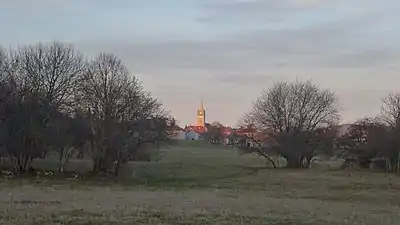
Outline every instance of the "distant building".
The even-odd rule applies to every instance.
[[[201,134],[194,131],[187,131],[185,134],[185,139],[188,140],[202,140],[202,138]]]
[[[173,139],[178,140],[185,140],[186,138],[186,132],[184,131],[180,131],[176,133],[173,137]]]
[[[236,128],[232,128],[228,126],[222,126],[218,128],[221,133],[222,140],[221,144],[232,144],[240,139],[244,139],[248,141],[255,140],[263,142],[264,140],[268,139],[268,135],[264,133],[258,132],[255,128],[251,126]],[[183,132],[185,137],[184,139],[189,140],[202,140],[205,134],[209,130],[212,125],[206,122],[206,111],[204,107],[203,101],[201,101],[200,106],[197,111],[197,116],[196,125],[190,125],[186,126],[180,131],[176,135],[176,139],[183,140]]]
[[[182,128],[177,125],[173,126],[175,127],[172,127],[171,132],[172,132],[172,136],[171,138],[175,140],[185,140],[186,138],[186,131]]]
[[[199,108],[197,111],[197,124],[195,125],[184,126],[186,127],[184,129],[187,133],[190,132],[189,137],[190,136],[189,140],[193,139],[191,138],[196,138],[193,140],[199,140],[203,134],[207,132],[206,113],[203,103],[203,101],[202,100]],[[197,133],[199,135],[194,135],[193,132]],[[188,138],[188,135],[186,135],[187,136]]]
[[[206,119],[205,119],[206,117],[204,116],[206,116],[204,107],[203,102],[202,100],[201,103],[199,110],[198,108],[197,117],[197,126],[200,127],[205,127],[206,123]]]

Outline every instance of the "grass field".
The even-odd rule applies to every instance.
[[[39,224],[43,225],[56,224],[191,224],[224,224],[228,225],[241,224],[307,225],[329,225],[364,224],[373,225],[400,224],[400,200],[399,196],[400,179],[397,175],[367,171],[345,171],[333,170],[335,163],[322,163],[309,170],[271,169],[262,158],[250,155],[239,156],[237,150],[229,148],[181,145],[170,149],[159,162],[143,163],[130,163],[124,167],[121,177],[118,181],[86,179],[61,179],[51,176],[42,176],[35,178],[3,179],[0,185],[0,208],[3,212],[0,216],[0,224]],[[90,170],[91,166],[88,161],[72,160],[67,168],[82,171]],[[56,164],[48,160],[34,162],[34,167],[44,169],[54,168]]]

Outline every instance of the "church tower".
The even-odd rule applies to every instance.
[[[201,101],[201,104],[199,110],[198,108],[197,117],[197,126],[204,127],[205,127],[205,110],[203,105],[203,101]]]

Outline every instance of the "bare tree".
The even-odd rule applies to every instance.
[[[385,131],[380,128],[383,128],[379,122],[372,118],[366,118],[359,120],[350,126],[347,132],[342,136],[338,137],[336,141],[336,145],[338,149],[337,156],[346,160],[345,161],[344,166],[347,167],[351,166],[355,163],[361,168],[369,168],[371,162],[373,158],[377,156],[378,153],[375,148],[372,147],[373,144],[372,139],[376,137],[376,130]]]
[[[128,108],[127,101],[124,97],[128,94],[132,94],[130,87],[138,84],[134,78],[130,79],[128,70],[118,58],[113,55],[101,53],[95,60],[90,63],[87,73],[82,76],[80,87],[81,101],[82,107],[86,107],[90,110],[92,125],[92,131],[94,136],[92,152],[94,171],[107,170],[108,166],[112,165],[112,161],[108,161],[108,155],[112,151],[107,144],[109,137],[116,133],[115,128],[113,129],[114,124],[119,122]]]
[[[81,112],[77,111],[71,117],[67,114],[59,112],[53,113],[52,117],[46,127],[44,134],[46,137],[46,144],[49,149],[55,149],[59,156],[59,164],[58,171],[63,172],[65,171],[65,167],[71,157],[77,153],[83,158],[83,154],[85,145],[89,142],[92,137],[91,128],[88,122],[84,117]]]
[[[326,89],[322,89],[308,81],[305,82],[297,81],[292,83],[284,82],[278,82],[271,88],[265,91],[258,97],[246,119],[256,126],[259,131],[269,134],[270,141],[269,148],[274,150],[287,160],[287,166],[296,168],[303,167],[307,167],[324,142],[329,141],[324,146],[330,146],[334,140],[323,138],[322,134],[326,135],[326,131],[320,133],[321,129],[328,130],[333,129],[339,118],[337,98],[334,93]]]
[[[1,46],[0,47],[0,158],[2,164],[2,159],[7,156],[7,152],[5,148],[5,143],[3,137],[5,136],[4,127],[4,122],[7,117],[5,110],[5,108],[8,96],[9,90],[7,83],[5,82],[6,78],[5,79],[6,73],[6,68],[7,54]]]
[[[114,166],[118,169],[122,157],[126,155],[124,152],[128,149],[133,148],[137,148],[140,141],[140,135],[135,136],[136,133],[142,133],[150,127],[148,126],[134,126],[139,121],[145,121],[153,116],[162,113],[161,104],[147,92],[144,91],[142,86],[138,80],[131,75],[120,59],[113,55],[102,53],[93,61],[89,65],[88,72],[82,77],[80,85],[80,104],[82,109],[89,111],[93,135],[92,144],[93,169],[97,172],[101,171],[105,172]]]
[[[128,70],[118,58],[109,54],[100,54],[96,59],[89,63],[83,62],[81,54],[74,50],[72,46],[55,42],[50,44],[39,44],[31,46],[27,46],[12,50],[6,54],[0,51],[0,134],[1,146],[15,163],[18,172],[25,172],[34,158],[44,156],[47,152],[56,150],[60,155],[60,161],[59,170],[63,171],[68,159],[78,150],[81,154],[83,149],[87,149],[93,157],[94,171],[107,171],[114,165],[118,170],[120,162],[129,159],[130,155],[138,149],[142,143],[152,143],[158,149],[161,143],[168,141],[169,137],[168,131],[174,122],[163,109],[159,101],[148,92],[144,91],[142,85],[135,77],[131,76]],[[148,124],[143,126],[137,124]]]
[[[53,108],[57,109],[73,101],[76,86],[79,78],[85,71],[85,65],[82,59],[82,55],[73,48],[73,46],[55,42],[48,44],[44,44],[40,43],[36,45],[26,46],[11,52],[11,54],[13,65],[11,65],[15,70],[10,75],[14,78],[16,82],[22,82],[33,91],[37,92],[41,99]]]
[[[381,117],[384,122],[390,127],[393,129],[395,129],[400,126],[400,93],[392,93],[387,96],[387,97],[383,99],[383,104],[381,112]]]
[[[10,51],[4,67],[4,82],[8,88],[6,106],[4,126],[5,131],[3,136],[6,148],[11,158],[16,162],[16,166],[20,172],[26,171],[33,159],[42,155],[46,150],[46,142],[49,141],[44,134],[47,125],[56,111],[67,109],[72,101],[77,78],[84,72],[84,65],[82,62],[80,54],[74,51],[72,47],[55,42],[51,44],[39,44],[20,48],[15,51]]]
[[[204,140],[208,141],[209,143],[216,144],[221,144],[223,140],[224,137],[222,132],[223,126],[220,122],[216,121],[214,121],[208,126],[207,127],[207,133],[206,131],[203,135]]]
[[[218,128],[223,127],[222,123],[218,121],[213,121],[211,124],[211,126],[217,127]]]
[[[383,104],[381,114],[375,118],[366,118],[358,121],[350,127],[349,131],[343,136],[337,139],[337,143],[339,156],[345,159],[347,164],[353,163],[357,163],[360,168],[368,168],[372,165],[378,165],[379,169],[384,169],[390,171],[398,171],[400,167],[400,156],[399,152],[400,146],[400,94],[392,93],[383,99]]]
[[[345,166],[355,164],[361,168],[370,168],[371,165],[378,165],[379,169],[384,169],[390,171],[395,171],[398,167],[398,150],[399,144],[398,140],[399,134],[397,132],[377,118],[365,118],[351,125],[348,132],[344,135],[336,140],[336,143],[339,150],[337,153],[339,157],[345,159]]]
[[[383,104],[380,117],[383,121],[384,125],[390,128],[390,134],[388,134],[391,138],[390,142],[386,143],[386,156],[390,161],[390,166],[392,170],[400,171],[400,93],[391,93],[383,100]]]
[[[0,45],[0,81],[2,81],[5,75],[5,69],[7,58],[8,57],[6,52]]]

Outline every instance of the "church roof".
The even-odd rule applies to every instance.
[[[186,126],[184,130],[187,131],[194,131],[200,134],[203,134],[207,132],[207,128],[203,126],[199,126],[191,125],[190,126]]]
[[[200,108],[199,109],[203,111],[204,111],[204,107],[202,99],[201,101]]]

